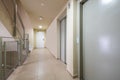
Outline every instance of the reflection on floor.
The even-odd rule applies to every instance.
[[[77,79],[72,79],[72,78],[66,70],[66,68],[64,64],[60,61],[55,59],[47,49],[37,49],[35,50],[31,53],[26,61],[23,66],[21,66],[16,70],[15,71],[8,79],[9,80],[79,80]]]

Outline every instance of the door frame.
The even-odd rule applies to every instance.
[[[64,62],[66,65],[66,30],[67,24],[64,24],[66,25],[65,28],[65,62]],[[60,59],[62,62],[61,57],[61,27],[60,30]],[[67,20],[66,14],[60,21],[60,28],[61,26],[61,21],[65,19],[66,21],[64,22],[68,23],[67,22],[66,18]]]
[[[57,45],[58,43],[57,48],[57,59],[60,60],[60,49],[61,51],[60,46],[60,41],[61,43],[60,38],[60,23],[61,19],[65,17],[66,16],[67,16],[67,4],[59,15],[57,19]],[[66,58],[67,60],[67,55]],[[67,17],[65,18],[67,19]],[[67,61],[66,62],[67,64]]]
[[[78,26],[76,27],[79,27],[79,43],[78,56],[78,74],[79,80],[84,80],[84,65],[83,52],[83,5],[89,0],[78,0],[77,5],[77,13],[78,17],[77,22],[78,20],[77,24]]]

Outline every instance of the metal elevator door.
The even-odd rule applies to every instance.
[[[87,80],[120,80],[120,0],[88,0],[83,6],[83,54],[84,72],[84,79]]]
[[[65,64],[66,62],[66,18],[63,18],[60,22],[60,58]]]

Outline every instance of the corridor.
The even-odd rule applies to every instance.
[[[17,68],[18,69],[14,71],[12,75],[7,79],[10,80],[79,80],[77,79],[72,79],[72,78],[68,72],[67,73],[66,68],[64,64],[60,61],[55,59],[53,55],[51,55],[51,53],[47,50],[49,49],[37,49],[33,50],[23,65]]]
[[[120,80],[120,0],[0,0],[0,80]]]

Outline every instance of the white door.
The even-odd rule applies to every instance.
[[[36,48],[44,48],[44,41],[45,35],[44,37],[44,32],[37,32],[36,35]]]
[[[84,58],[83,56],[84,64],[84,76],[85,80],[120,80],[120,0],[88,0],[83,6],[83,50]]]
[[[60,25],[61,25],[60,28],[60,43],[61,47],[59,48],[61,48],[60,53],[60,57],[63,62],[66,63],[66,18],[65,18],[61,20]]]

